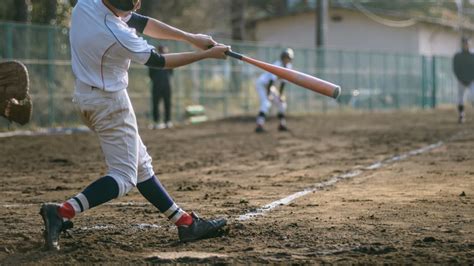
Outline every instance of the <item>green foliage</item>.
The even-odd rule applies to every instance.
[[[244,25],[248,26],[250,22],[263,17],[284,15],[290,12],[307,11],[314,10],[316,0],[193,0],[142,0],[142,8],[140,12],[158,19],[182,29],[193,32],[204,32],[227,38],[232,36],[231,32],[237,27]],[[68,26],[70,15],[73,6],[77,0],[2,0],[0,7],[0,21],[18,21],[53,25]],[[342,6],[353,7],[353,2],[359,2],[365,7],[383,14],[402,14],[406,16],[422,16],[437,19],[441,18],[451,20],[456,20],[457,8],[455,0],[333,0],[329,0],[330,6]],[[464,15],[474,23],[474,6],[471,1],[464,1],[465,9]],[[235,6],[243,8],[243,15],[235,11]],[[235,19],[236,15],[241,17]]]
[[[65,0],[2,0],[2,5],[0,5],[0,21],[11,21],[28,22],[38,24],[61,25],[63,26],[68,25],[73,1]],[[21,16],[22,12],[27,16]]]
[[[5,20],[9,21],[14,19],[15,12],[14,11],[14,1],[16,0],[3,0],[1,5],[0,6],[0,20]]]

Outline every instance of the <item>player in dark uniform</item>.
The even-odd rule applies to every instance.
[[[462,49],[460,52],[456,53],[453,59],[453,70],[456,77],[458,81],[458,123],[465,123],[464,101],[465,95],[466,90],[470,90],[470,95],[471,101],[474,106],[474,55],[470,52],[469,47],[469,41],[467,38],[463,37],[461,41]]]
[[[152,82],[152,112],[154,124],[152,125],[152,129],[156,129],[169,128],[173,127],[171,120],[171,77],[173,73],[173,69],[166,69],[150,67],[149,70],[149,75]],[[160,123],[160,103],[163,99],[164,107],[164,116],[163,123]],[[160,54],[164,54],[168,53],[168,47],[159,45],[158,47],[158,51]]]

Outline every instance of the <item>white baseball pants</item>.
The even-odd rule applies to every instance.
[[[258,111],[268,114],[269,111],[271,107],[272,103],[278,108],[278,112],[282,114],[286,113],[287,106],[286,102],[281,100],[279,93],[275,90],[274,86],[270,91],[270,95],[267,94],[267,87],[266,89],[267,84],[264,83],[259,80],[257,80],[256,85],[256,87],[260,102],[260,110]]]
[[[152,160],[138,133],[138,128],[135,114],[126,89],[116,92],[106,92],[100,89],[94,88],[77,80],[73,100],[79,112],[84,123],[97,134],[108,168],[107,175],[115,179],[119,186],[119,196],[123,196],[135,186],[139,183],[146,181],[154,175],[154,172],[151,164]]]

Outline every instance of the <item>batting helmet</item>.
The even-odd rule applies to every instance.
[[[294,52],[293,49],[289,48],[288,48],[283,51],[282,52],[280,56],[282,60],[284,58],[288,58],[292,60],[293,60],[294,56]]]
[[[112,6],[122,11],[132,11],[136,5],[139,1],[140,0],[108,0]]]

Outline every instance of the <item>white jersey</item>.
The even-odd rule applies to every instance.
[[[72,59],[72,68],[76,79],[88,85],[110,92],[119,91],[128,87],[128,71],[131,60],[144,65],[148,60],[154,47],[149,45],[144,39],[138,36],[135,29],[129,27],[126,23],[130,17],[123,19],[114,15],[103,3],[102,0],[79,0],[72,13],[70,35],[70,39]]]
[[[260,84],[264,84],[267,85],[270,81],[276,82],[278,79],[278,77],[272,73],[266,72],[259,76],[258,81]],[[283,67],[283,64],[281,60],[277,60],[272,64],[278,66]],[[290,63],[289,62],[285,68],[292,69],[292,64]]]

